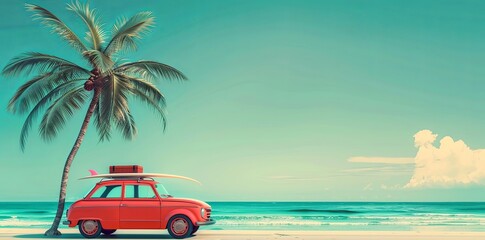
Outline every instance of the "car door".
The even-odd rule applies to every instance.
[[[97,187],[88,197],[83,203],[81,217],[84,219],[100,219],[102,224],[103,228],[110,229],[115,229],[119,228],[119,206],[121,202],[122,198],[122,184],[120,183],[118,184],[108,184]]]
[[[152,229],[161,228],[160,217],[160,211],[161,203],[151,184],[141,183],[124,183],[124,196],[120,205],[120,227],[124,229]]]

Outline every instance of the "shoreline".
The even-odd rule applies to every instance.
[[[187,239],[201,239],[206,240],[231,239],[235,240],[252,239],[258,240],[263,239],[309,239],[313,240],[325,238],[335,240],[372,240],[376,239],[383,240],[409,240],[413,239],[428,240],[476,240],[485,239],[485,232],[450,232],[428,231],[306,231],[284,230],[201,230],[195,234],[195,236]],[[108,238],[125,239],[172,239],[166,230],[119,230],[111,237],[105,237],[101,234],[100,239]],[[43,236],[45,229],[33,228],[0,228],[0,239],[50,239]],[[61,229],[63,235],[54,239],[83,239],[76,228]]]

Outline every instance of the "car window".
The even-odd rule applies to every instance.
[[[125,185],[125,198],[155,198],[156,195],[155,194],[151,186],[149,185]]]
[[[109,185],[107,186],[103,186],[99,188],[92,194],[90,198],[121,198],[121,185]]]

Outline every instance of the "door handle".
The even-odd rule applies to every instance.
[[[126,206],[124,204],[120,204],[120,207]]]

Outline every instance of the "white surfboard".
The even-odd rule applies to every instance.
[[[187,180],[195,182],[199,184],[201,184],[200,182],[194,179],[188,177],[176,175],[167,174],[153,173],[114,173],[110,174],[101,174],[93,175],[81,178],[79,180],[87,179],[100,178],[122,179],[137,178],[174,178]]]

